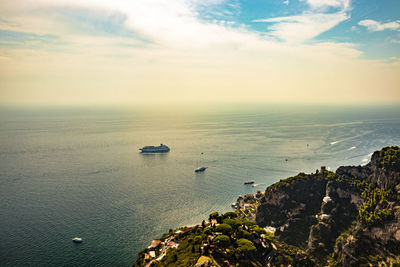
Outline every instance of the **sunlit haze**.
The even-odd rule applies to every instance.
[[[383,103],[400,101],[400,7],[397,0],[376,1],[326,0],[274,0],[270,1],[178,0],[116,1],[96,0],[79,1],[75,0],[0,1],[0,102],[22,104],[100,104],[222,102],[254,101],[261,102],[337,103]]]

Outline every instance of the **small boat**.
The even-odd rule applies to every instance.
[[[83,241],[83,239],[78,237],[76,237],[71,240],[75,243],[82,243]]]
[[[208,168],[206,167],[202,166],[204,167],[200,167],[196,169],[195,170],[196,174],[198,172],[203,172]]]
[[[248,180],[243,183],[246,185],[254,184],[256,182],[253,180]]]

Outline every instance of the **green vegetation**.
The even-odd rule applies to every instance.
[[[178,248],[170,248],[162,260],[151,263],[155,266],[193,266],[200,257],[204,256],[203,260],[206,259],[222,266],[228,263],[232,265],[247,266],[262,266],[264,260],[263,256],[269,253],[274,249],[270,242],[279,242],[275,239],[273,234],[267,232],[252,221],[248,220],[241,220],[231,212],[223,214],[215,212],[209,215],[209,220],[215,220],[224,218],[221,224],[214,226],[202,224],[202,226],[197,226],[190,228],[184,233],[184,238],[175,240],[179,244]],[[169,232],[173,235],[173,230]],[[255,243],[259,244],[257,247]]]
[[[279,189],[280,188],[288,188],[292,185],[296,183],[301,179],[307,178],[307,175],[304,173],[299,173],[297,176],[291,177],[284,179],[282,179],[278,182],[270,186],[269,186],[268,190],[273,191],[275,191]]]
[[[222,223],[223,218],[224,220],[223,216],[219,215],[219,213],[218,212],[214,212],[209,215],[209,219],[210,223],[214,218],[218,223]]]
[[[201,241],[201,236],[196,236],[196,233],[190,233],[188,238],[183,239],[178,248],[173,248],[169,249],[165,257],[159,262],[158,262],[156,266],[190,266],[195,264],[197,260],[200,256],[200,246],[201,246],[198,242],[198,238],[200,237],[200,243]]]
[[[302,180],[309,180],[311,179],[316,180],[320,180],[318,181],[325,179],[325,177],[331,177],[335,176],[335,173],[327,170],[326,169],[323,175],[308,175],[302,172],[295,176],[284,179],[282,179],[278,182],[272,185],[267,188],[267,191],[273,192],[279,189],[288,189],[292,188],[292,186],[296,184]]]
[[[386,147],[379,151],[379,156],[380,162],[379,160],[380,166],[378,167],[382,167],[386,169],[391,169],[396,171],[400,171],[400,147],[393,146],[391,147]]]
[[[374,226],[379,224],[392,218],[394,213],[392,208],[383,208],[388,206],[388,201],[393,197],[394,193],[392,188],[382,188],[378,187],[368,186],[362,193],[361,195],[364,200],[363,206],[359,209],[359,216],[361,221],[368,226]]]
[[[237,216],[239,215],[235,212],[231,211],[232,212],[228,212],[224,214],[223,213],[223,217],[224,219],[229,218],[231,219],[239,217]]]
[[[231,244],[230,239],[228,236],[224,235],[219,235],[221,236],[217,236],[213,241],[214,244],[219,247],[226,248]]]
[[[258,234],[260,235],[262,234],[266,234],[267,232],[262,228],[257,225],[252,229],[252,230]]]
[[[223,224],[227,224],[231,226],[233,229],[237,229],[241,224],[242,226],[242,222],[238,221],[240,220],[231,219],[227,218],[229,219],[224,219],[223,222]]]
[[[298,266],[315,266],[315,264],[308,259],[303,262],[305,264],[294,264],[296,258],[304,258],[302,259],[307,258],[306,253],[300,249],[294,246],[288,245],[284,243],[278,243],[277,250],[277,256],[273,258],[271,262],[272,266],[287,266],[291,265]]]
[[[248,220],[247,220],[242,223],[248,227],[251,227],[255,225],[255,222]]]
[[[253,243],[250,240],[242,238],[237,241],[238,248],[236,249],[241,253],[246,253],[255,252],[257,250]]]
[[[244,230],[242,230],[238,231],[238,235],[237,233],[238,238],[250,238],[251,236],[251,235],[248,231]]]
[[[336,175],[334,172],[327,170],[324,171],[324,176],[329,179],[334,178]]]
[[[347,187],[359,193],[361,197],[364,201],[363,204],[359,210],[359,218],[365,225],[369,226],[373,226],[381,224],[381,223],[390,219],[393,217],[394,212],[392,208],[386,208],[389,201],[394,200],[395,192],[393,188],[386,185],[385,187],[380,187],[376,184],[371,183],[364,179],[360,179],[356,177],[350,179],[346,179],[342,177],[338,177],[334,180],[343,187],[345,188]]]
[[[217,226],[216,225],[215,231],[217,232],[221,232],[226,234],[230,234],[228,233],[232,232],[232,227],[230,225],[226,224],[221,224]]]
[[[266,232],[264,235],[264,239],[265,239],[271,242],[271,240],[272,242],[275,238],[274,234],[270,233],[271,232]]]

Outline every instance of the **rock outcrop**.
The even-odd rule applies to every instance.
[[[392,263],[400,261],[400,147],[387,147],[372,154],[371,162],[364,166],[347,166],[339,167],[335,173],[327,171],[323,169],[315,174],[301,174],[281,181],[267,188],[264,198],[260,202],[256,215],[256,223],[263,227],[272,226],[277,228],[275,235],[279,240],[306,250],[308,254],[314,258],[318,264],[331,265],[358,266],[364,264]]]

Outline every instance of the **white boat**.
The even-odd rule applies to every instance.
[[[199,167],[195,169],[195,173],[202,172],[203,172],[209,167],[205,167],[203,164],[203,162],[202,164],[203,160],[201,157],[200,164],[199,163],[198,161],[197,166],[199,166],[201,167]],[[203,155],[203,152],[201,152],[201,155]],[[202,165],[204,166],[202,166],[200,165]]]
[[[76,237],[71,240],[75,243],[82,243],[83,241],[83,239],[79,237]]]
[[[253,184],[256,182],[253,180],[248,180],[243,183],[246,185]]]

